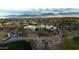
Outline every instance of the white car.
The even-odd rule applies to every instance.
[[[54,26],[50,25],[46,25],[46,29],[55,30],[57,28]]]
[[[45,25],[41,25],[43,24],[37,26],[38,29],[45,28]]]
[[[24,29],[29,29],[33,31],[35,31],[36,27],[37,26],[29,25],[27,26],[25,26]]]

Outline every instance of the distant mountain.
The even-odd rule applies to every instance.
[[[49,15],[49,16],[52,15],[57,15],[53,13],[44,13],[40,15],[46,16]]]
[[[79,12],[70,12],[66,13],[58,13],[58,15],[76,15],[74,14],[79,15]]]
[[[44,16],[48,16],[57,15],[79,15],[79,12],[69,12],[67,13],[60,13],[56,14],[52,13],[44,13],[40,15]]]
[[[0,10],[0,16],[41,16],[54,15],[66,15],[79,14],[79,9],[77,8],[38,8],[36,9],[31,9],[17,10]]]

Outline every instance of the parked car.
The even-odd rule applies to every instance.
[[[37,26],[31,25],[27,25],[29,26],[24,26],[24,29],[29,29],[33,31],[35,31],[36,27]]]

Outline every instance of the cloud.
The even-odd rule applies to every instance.
[[[10,10],[20,10],[30,8],[64,8],[64,7],[68,8],[75,7],[79,7],[78,3],[79,5],[78,1],[79,3],[79,0],[0,0],[0,11],[1,9]]]

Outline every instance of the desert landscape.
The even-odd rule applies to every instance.
[[[67,15],[69,16],[65,15],[67,16],[63,15],[65,16],[26,16],[22,17],[24,16],[8,17],[4,17],[0,18],[0,47],[3,47],[1,48],[0,49],[25,49],[41,50],[56,50],[61,49],[59,50],[68,49],[79,49],[78,43],[79,39],[78,41],[79,37],[79,15]],[[19,43],[20,42],[22,41],[28,43],[26,46],[25,43]],[[19,46],[24,45],[22,48]],[[16,42],[19,42],[17,43],[16,44],[15,46],[15,41]]]

